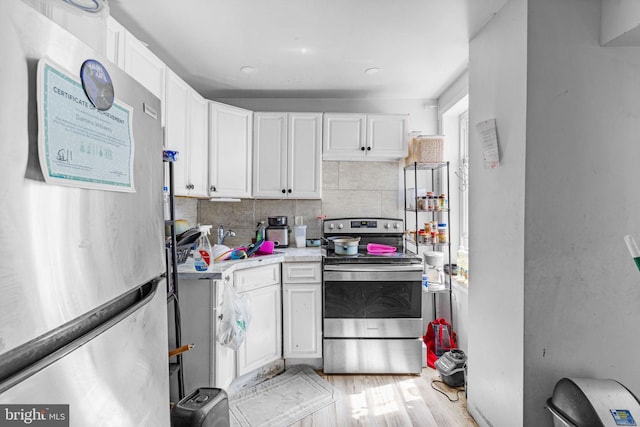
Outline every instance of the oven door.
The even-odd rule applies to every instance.
[[[324,338],[414,338],[422,336],[422,285],[421,281],[422,264],[381,265],[377,264],[339,264],[324,266],[323,294]]]

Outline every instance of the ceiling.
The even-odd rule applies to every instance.
[[[261,97],[435,99],[466,69],[468,62],[468,42],[508,0],[197,0],[158,0],[151,2],[136,0],[109,0],[111,15],[148,46],[163,61],[201,94],[209,99]]]

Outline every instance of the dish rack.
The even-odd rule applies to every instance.
[[[193,248],[193,243],[186,245],[182,245],[176,246],[176,254],[177,264],[184,264],[188,258]]]

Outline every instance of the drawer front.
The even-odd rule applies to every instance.
[[[317,283],[321,282],[321,263],[317,262],[291,262],[289,263],[283,263],[283,283]]]
[[[244,292],[280,283],[280,264],[277,263],[258,267],[255,267],[237,271],[234,273],[235,285],[238,292]]]

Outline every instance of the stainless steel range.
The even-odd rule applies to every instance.
[[[325,373],[420,373],[422,368],[422,260],[413,254],[405,253],[403,247],[403,223],[402,219],[378,218],[336,218],[323,220],[323,236],[326,243],[326,255],[323,262],[323,369]],[[360,239],[356,255],[337,255],[332,241],[341,236]],[[396,252],[380,253],[370,253],[367,249],[368,244],[378,244],[395,248]]]

